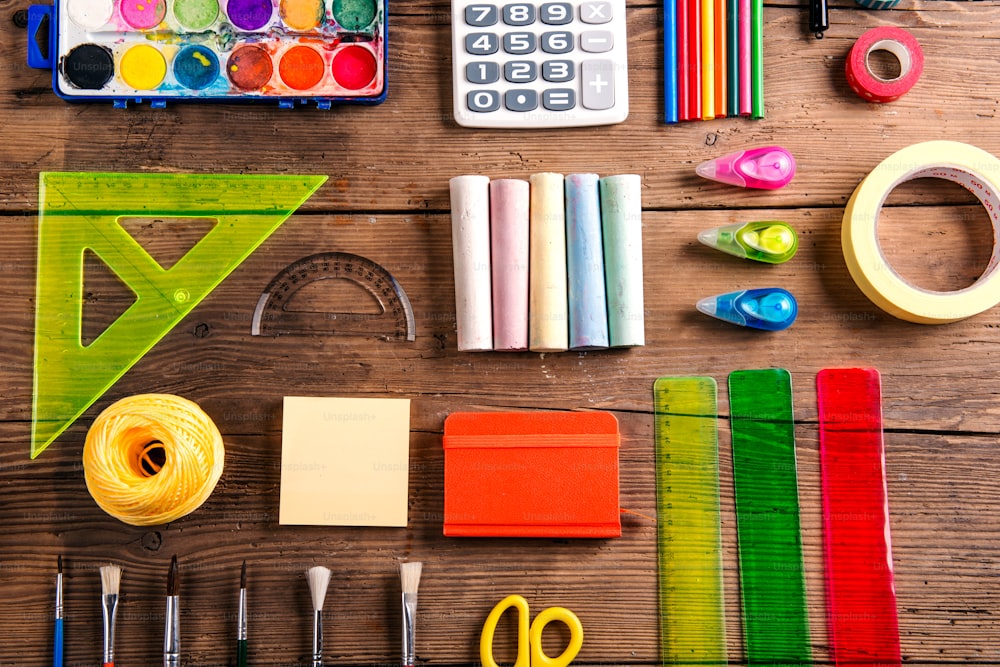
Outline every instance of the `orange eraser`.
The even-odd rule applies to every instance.
[[[444,535],[449,536],[588,537],[620,537],[618,452],[620,441],[617,418],[606,412],[484,412],[480,413],[453,413],[446,418],[444,428]]]

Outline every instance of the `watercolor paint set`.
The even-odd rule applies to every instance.
[[[162,108],[169,101],[271,101],[282,107],[313,103],[322,108],[345,103],[377,104],[384,101],[387,91],[387,0],[57,0],[55,5],[36,5],[29,8],[29,65],[53,71],[53,90],[66,100],[111,101],[117,107],[125,107],[130,101]]]

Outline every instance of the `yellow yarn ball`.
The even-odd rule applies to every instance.
[[[168,523],[192,512],[206,500],[214,489],[223,471],[225,451],[220,432],[209,416],[196,404],[182,397],[166,394],[143,394],[122,399],[105,409],[94,422],[87,434],[83,454],[84,473],[88,489],[97,504],[107,513],[130,525],[147,526]]]

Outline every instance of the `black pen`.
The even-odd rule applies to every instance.
[[[829,27],[828,9],[827,0],[808,0],[809,4],[809,30],[814,34],[817,39],[821,39],[824,33]]]

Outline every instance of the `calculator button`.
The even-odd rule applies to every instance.
[[[573,50],[574,46],[574,41],[572,33],[567,31],[557,31],[553,32],[546,32],[541,35],[541,48],[545,53],[560,54],[567,53]]]
[[[503,36],[504,51],[508,53],[518,55],[531,53],[536,50],[536,37],[534,33],[526,32],[511,32]]]
[[[564,25],[573,21],[573,6],[569,3],[561,2],[541,4],[539,15],[542,22],[549,25]]]
[[[483,4],[468,5],[465,9],[465,20],[468,25],[476,27],[487,27],[497,23],[499,14],[497,5]]]
[[[503,20],[507,25],[518,26],[523,26],[532,24],[535,20],[535,5],[524,3],[518,3],[516,4],[508,4],[503,7]]]
[[[498,91],[488,90],[475,90],[469,92],[467,96],[467,105],[470,110],[474,112],[489,112],[496,111],[500,106],[500,97]]]
[[[550,89],[543,92],[542,99],[542,104],[547,110],[554,111],[565,111],[574,108],[576,104],[575,99],[575,92],[571,89]]]
[[[581,14],[580,18],[582,22],[590,24],[602,24],[610,22],[613,17],[611,3],[606,1],[590,1],[582,3],[580,8]]]
[[[601,53],[609,51],[613,48],[614,44],[613,34],[609,31],[601,30],[590,30],[581,32],[581,50],[592,53]]]
[[[581,101],[585,108],[595,110],[604,110],[612,108],[615,102],[614,91],[615,87],[613,62],[609,60],[588,60],[581,63],[581,72],[582,86]]]
[[[483,32],[479,33],[471,33],[465,37],[465,48],[467,52],[476,55],[490,55],[496,53],[499,47],[499,41],[498,36],[494,33]]]
[[[466,67],[466,78],[470,83],[479,84],[488,84],[498,82],[500,75],[500,68],[498,63],[490,61],[476,61],[469,63]]]
[[[569,60],[554,60],[542,62],[542,78],[547,81],[552,82],[564,82],[572,80],[575,76],[575,65],[573,61]]]
[[[537,77],[537,68],[535,62],[531,61],[511,61],[504,64],[504,78],[511,83],[526,83],[534,81]]]
[[[517,112],[525,112],[534,110],[537,106],[537,95],[536,91],[529,89],[508,90],[504,96],[504,102],[507,109]]]

